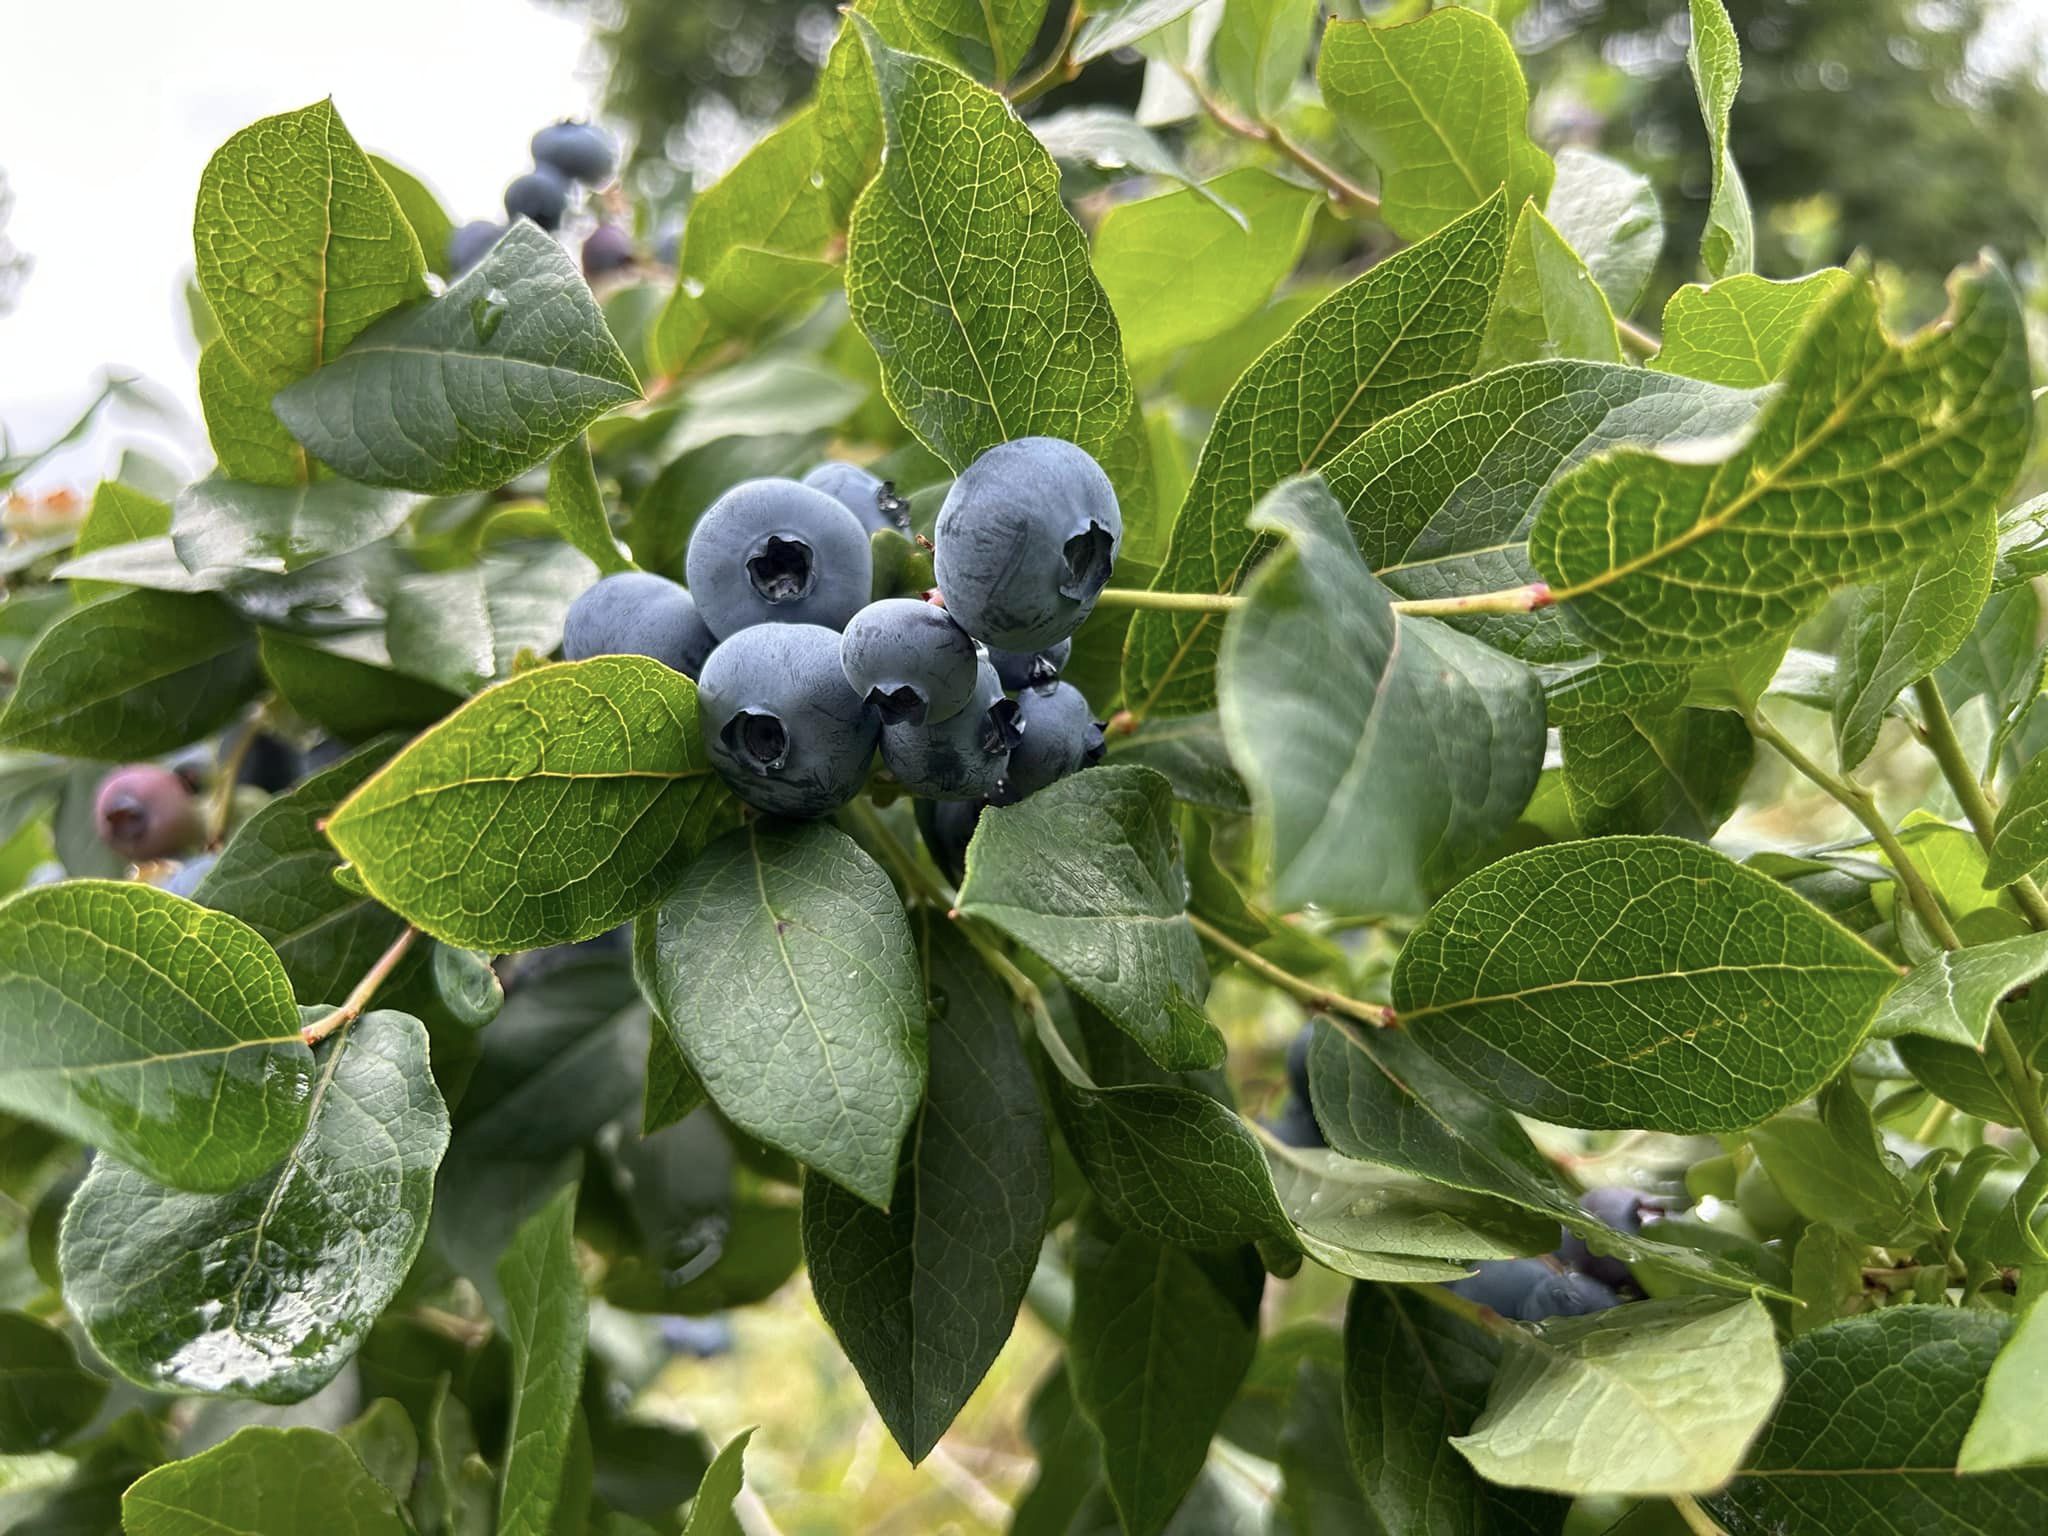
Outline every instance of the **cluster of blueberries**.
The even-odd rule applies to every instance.
[[[873,534],[905,531],[907,506],[888,483],[849,463],[827,462],[799,481],[767,477],[730,488],[700,517],[687,544],[684,584],[636,571],[601,578],[568,611],[563,652],[570,661],[619,653],[651,656],[695,680],[709,759],[739,797],[760,811],[796,819],[823,816],[852,799],[866,783],[876,751],[898,785],[921,799],[919,822],[939,864],[953,873],[984,804],[1010,804],[1103,757],[1104,736],[1081,692],[1059,679],[1073,636],[1108,581],[1122,534],[1119,507],[1106,473],[1074,443],[1046,437],[1011,440],[978,457],[954,482],[937,517],[933,547],[936,590],[925,597],[871,600]]]
[[[617,149],[609,134],[589,123],[564,120],[540,130],[532,139],[533,169],[515,178],[505,189],[504,204],[508,221],[525,217],[550,234],[558,230],[567,214],[574,186],[594,189],[609,183],[617,166]],[[594,278],[629,267],[636,257],[631,233],[616,223],[602,220],[582,241],[581,260],[586,276]],[[509,223],[477,219],[462,226],[451,235],[448,252],[450,269],[458,275],[476,263],[506,232]]]

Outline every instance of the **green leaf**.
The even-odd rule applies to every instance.
[[[1667,302],[1663,315],[1661,349],[1648,366],[1660,371],[1740,388],[1754,388],[1775,382],[1786,369],[1811,317],[1853,281],[1841,268],[1829,268],[1792,281],[1774,281],[1746,273],[1721,279],[1710,286],[1690,285],[1679,288]]]
[[[1993,592],[2002,592],[2048,573],[2048,493],[2033,498],[2001,513],[1999,520],[1996,561],[1992,578]],[[91,529],[93,519],[89,513],[86,526],[80,530],[79,543],[83,545]]]
[[[646,1136],[678,1122],[709,1099],[702,1084],[688,1066],[666,1023],[658,1020],[650,1033],[646,1065],[641,1134]],[[652,929],[636,923],[636,949],[638,933]]]
[[[1566,147],[1556,156],[1556,177],[1544,211],[1564,243],[1580,255],[1617,316],[1628,314],[1638,302],[1662,251],[1665,233],[1655,188],[1648,177],[1615,160],[1578,147]]]
[[[587,440],[579,438],[562,449],[551,462],[547,488],[547,510],[565,541],[586,555],[603,575],[635,569],[631,556],[612,532],[602,496],[597,483]]]
[[[1155,361],[1182,347],[1216,336],[1258,311],[1298,261],[1320,200],[1316,193],[1257,168],[1242,168],[1202,185],[1112,206],[1095,229],[1093,267],[1120,321],[1124,345],[1134,366]]]
[[[213,156],[202,175],[194,228],[197,282],[226,344],[258,391],[274,393],[332,360],[381,315],[426,293],[422,251],[397,201],[343,125],[330,100],[259,121],[231,137]]]
[[[63,616],[42,633],[23,664],[20,679],[0,720],[0,745],[105,761],[160,755],[226,725],[256,691],[260,681],[252,630],[227,605],[215,598],[138,590],[91,602]]]
[[[224,1194],[181,1194],[109,1158],[98,1158],[67,1210],[60,1255],[66,1304],[106,1360],[132,1380],[153,1390],[250,1396],[266,1402],[298,1402],[327,1384],[342,1369],[397,1291],[424,1239],[436,1170],[448,1143],[449,1120],[428,1068],[427,1031],[408,1014],[376,1010],[336,1033],[318,1055],[305,1135],[279,1166]]]
[[[392,670],[384,642],[372,632],[312,641],[267,629],[258,631],[258,649],[263,670],[285,703],[297,714],[345,742],[364,741],[388,731],[418,731],[460,707],[462,697],[432,683]]]
[[[972,1394],[1008,1337],[1045,1235],[1053,1194],[1051,1157],[1037,1088],[1020,1044],[1017,1011],[1008,993],[952,925],[927,913],[923,920],[929,1027],[929,1089],[906,1146],[887,1212],[878,1211],[824,1179],[805,1180],[803,1205],[804,1243],[814,1296],[897,1442],[913,1464],[923,1460]]]
[[[1015,74],[1031,48],[1047,10],[1047,0],[867,0],[859,8],[891,43],[909,52],[958,63],[981,78],[1000,84]]]
[[[1830,1223],[1870,1244],[1908,1247],[1932,1234],[1936,1225],[1922,1206],[1922,1195],[1935,1170],[1932,1163],[1911,1171],[1882,1141],[1867,1107],[1850,1084],[1838,1080],[1821,1093],[1817,1110],[1795,1109],[1754,1128],[1749,1137],[1773,1184],[1799,1213],[1810,1221]]]
[[[1921,566],[1856,594],[1836,643],[1835,689],[1831,711],[1839,764],[1845,772],[1857,767],[1875,746],[1881,726],[1902,691],[1946,663],[1969,638],[1988,597],[1994,554],[1993,530],[1987,524],[1972,528],[1966,535]]]
[[[1500,289],[1480,358],[1480,368],[1491,369],[1518,362],[1564,357],[1621,364],[1623,356],[1613,313],[1605,296],[1582,259],[1532,201],[1525,204],[1518,219]],[[1449,10],[1440,14],[1471,14]]]
[[[1186,878],[1174,848],[1170,785],[1149,769],[1110,765],[1075,773],[1018,804],[985,811],[972,841],[958,898],[959,911],[991,924],[1031,950],[1170,1071],[1213,1067],[1222,1060],[1222,1043],[1200,1009],[1208,980],[1199,942],[1186,917]]]
[[[115,480],[103,480],[97,488],[71,549],[73,559],[101,550],[169,534],[172,511],[166,503]],[[108,594],[115,589],[106,584],[87,581],[72,583],[72,594],[82,602]]]
[[[390,1492],[376,1481],[344,1440],[321,1429],[249,1426],[197,1456],[159,1467],[134,1482],[121,1498],[122,1529],[130,1536],[302,1536],[310,1530],[346,1532],[348,1536],[405,1536],[409,1528]]]
[[[339,1432],[340,1436],[355,1452],[371,1475],[402,1503],[409,1499],[418,1469],[420,1446],[418,1434],[404,1406],[393,1398],[379,1398]]]
[[[45,1450],[68,1439],[92,1420],[107,1394],[107,1380],[83,1368],[69,1340],[56,1329],[22,1312],[0,1312],[0,1455],[17,1456]]]
[[[1113,0],[1110,4],[1091,7],[1072,48],[1072,55],[1076,62],[1083,63],[1141,41],[1196,8],[1201,0]]]
[[[1982,1051],[2000,1000],[2008,993],[2048,974],[2048,934],[2026,934],[1954,951],[1943,951],[1916,966],[1880,1007],[1871,1032],[1880,1039],[1913,1032]]]
[[[1284,107],[1297,84],[1314,37],[1319,9],[1314,0],[1225,0],[1209,51],[1209,68],[1222,95],[1258,118],[1270,117]]]
[[[552,541],[537,546],[519,545],[459,569],[402,575],[390,594],[386,636],[391,663],[401,671],[454,692],[470,692],[496,678],[510,676],[523,650],[544,657],[560,647],[568,607],[596,580],[596,568],[582,552]]]
[[[1251,1249],[1201,1256],[1096,1222],[1083,1226],[1075,1245],[1073,1314],[1067,1344],[1076,1405],[1101,1438],[1105,1478],[1126,1536],[1159,1536],[1202,1469],[1210,1439],[1249,1367],[1257,1344],[1257,1317],[1264,1276]]]
[[[1499,1489],[1483,1481],[1453,1449],[1450,1438],[1467,1433],[1480,1412],[1499,1362],[1502,1344],[1480,1330],[1400,1289],[1363,1284],[1352,1287],[1344,1328],[1343,1423],[1360,1492],[1382,1529],[1422,1536],[1462,1536],[1479,1531],[1555,1531],[1562,1522],[1563,1502],[1531,1491]]]
[[[1583,834],[1656,833],[1705,841],[1733,814],[1755,761],[1754,741],[1741,717],[1727,710],[1684,708],[1631,710],[1600,719],[1566,724],[1560,729],[1563,786],[1573,822]]]
[[[1322,1148],[1285,1148],[1268,1141],[1265,1151],[1275,1189],[1296,1230],[1295,1238],[1319,1263],[1358,1278],[1381,1278],[1360,1271],[1394,1257],[1449,1261],[1461,1275],[1475,1259],[1518,1257],[1556,1245],[1556,1218],[1519,1204],[1452,1188],[1399,1169],[1353,1158]]]
[[[96,1146],[178,1189],[227,1190],[275,1166],[305,1130],[314,1067],[285,972],[262,938],[240,921],[137,882],[88,880],[30,887],[0,905],[0,1060],[0,1108],[28,1116]]]
[[[750,1427],[741,1431],[723,1446],[700,1482],[682,1536],[746,1536],[733,1508],[744,1483],[744,1452],[754,1430]]]
[[[1234,590],[1270,541],[1243,526],[1246,509],[1282,481],[1335,457],[1374,422],[1470,376],[1509,240],[1505,203],[1494,199],[1424,243],[1397,252],[1317,305],[1251,365],[1227,394],[1203,448],[1155,589],[1223,594]],[[1142,715],[1198,714],[1215,706],[1215,662],[1222,627],[1216,614],[1138,612],[1127,638],[1123,673],[1126,707]]]
[[[198,362],[198,386],[201,405],[220,474],[248,484],[282,487],[301,485],[309,478],[307,454],[270,408],[273,391],[258,382],[243,365],[223,337],[207,343]]]
[[[1618,837],[1542,847],[1504,859],[1452,890],[1411,936],[1392,974],[1393,1001],[1406,1031],[1433,1056],[1514,1110],[1560,1124],[1656,1129],[1686,1134],[1745,1129],[1810,1094],[1846,1062],[1897,976],[1887,960],[1777,882],[1694,843],[1658,837]]]
[[[1057,161],[1088,167],[1115,176],[1149,175],[1179,182],[1228,216],[1242,233],[1249,222],[1244,212],[1223,201],[1214,190],[1195,179],[1173,150],[1126,111],[1110,106],[1083,105],[1033,118],[1029,126],[1033,134]],[[1127,350],[1131,340],[1128,324],[1124,329]]]
[[[1143,722],[1132,733],[1113,735],[1110,740],[1111,762],[1148,767],[1168,778],[1176,800],[1240,816],[1250,810],[1249,796],[1230,759],[1217,715],[1209,714]]]
[[[500,1536],[548,1536],[564,1494],[583,1367],[587,1327],[587,1305],[577,1268],[573,1232],[577,1189],[571,1183],[522,1224],[497,1268],[505,1303],[505,1328],[511,1352],[511,1395],[497,1530]]]
[[[250,484],[215,474],[188,487],[174,503],[171,539],[181,561],[193,572],[224,568],[282,574],[369,545],[399,530],[419,503],[410,495],[332,480],[289,486]]]
[[[1748,198],[1728,142],[1730,116],[1742,74],[1738,38],[1722,0],[1689,0],[1691,24],[1687,61],[1706,126],[1712,163],[1712,190],[1701,245],[1701,263],[1712,279],[1751,271],[1754,260],[1754,229]]]
[[[1528,90],[1512,45],[1495,21],[1475,10],[1453,6],[1400,25],[1334,21],[1325,30],[1317,72],[1323,98],[1339,122],[1380,168],[1382,215],[1395,232],[1412,241],[1433,233],[1505,188],[1507,207],[1519,209],[1531,199],[1540,206],[1553,184],[1551,159],[1528,137]]]
[[[899,1143],[916,1116],[926,1081],[925,993],[903,908],[886,875],[852,840],[827,823],[752,822],[716,841],[688,869],[654,914],[652,1000],[714,1104],[741,1129],[787,1152],[870,1204],[886,1210],[897,1184]]]
[[[1503,836],[1526,805],[1542,767],[1544,714],[1540,685],[1529,669],[1442,623],[1402,617],[1359,557],[1330,490],[1313,479],[1285,483],[1254,508],[1248,526],[1291,541],[1257,571],[1225,633],[1219,672],[1223,730],[1272,847],[1275,902],[1289,910],[1313,903],[1346,913],[1422,913],[1432,892],[1461,876]]]
[[[361,483],[435,493],[495,488],[555,452],[609,410],[639,398],[639,385],[569,254],[550,236],[523,219],[442,296],[392,315],[372,327],[318,371],[283,389],[273,403],[277,415],[307,449],[338,472]]]
[[[1994,1473],[2048,1462],[2048,1441],[2038,1409],[2048,1370],[2048,1313],[2037,1302],[2021,1314],[1991,1366],[1984,1383],[1982,1399],[1957,1455],[1957,1471],[1974,1474]]]
[[[1733,1536],[1788,1530],[1855,1531],[1861,1536],[1917,1536],[1930,1531],[1980,1536],[2038,1528],[2048,1521],[2048,1472],[2033,1469],[1959,1478],[1954,1471],[1985,1393],[1985,1379],[2013,1325],[1994,1311],[1903,1304],[1802,1334],[1784,1352],[1785,1393],[1741,1476],[1726,1491],[1703,1502]]]
[[[448,250],[455,225],[435,195],[420,178],[385,157],[372,154],[367,158],[395,200],[417,240],[428,270],[445,277],[449,275]]]
[[[2048,752],[2034,756],[2011,787],[1995,821],[1983,883],[1987,890],[2001,889],[2048,863]]]
[[[1126,523],[1143,525],[1149,515],[1149,474],[1128,432],[1136,407],[1114,313],[1088,262],[1083,233],[1060,199],[1058,168],[1000,97],[942,63],[897,52],[862,25],[887,124],[888,150],[881,170],[852,213],[846,274],[849,311],[880,359],[882,392],[910,430],[957,472],[996,443],[1035,434],[1072,440],[1103,464],[1118,492]],[[1001,262],[980,259],[999,249]]]
[[[1752,435],[1716,462],[1681,462],[1634,449],[1582,464],[1554,486],[1530,533],[1530,556],[1572,618],[1604,650],[1652,659],[1691,661],[1748,649],[1793,626],[1836,586],[1892,576],[1953,545],[1988,517],[2016,474],[2031,427],[2024,335],[2010,282],[1994,267],[1979,266],[1955,281],[1953,316],[1902,346],[1889,341],[1879,322],[1875,290],[1868,281],[1849,284],[1814,317],[1778,395],[1759,413]]]
[[[1497,1483],[1572,1493],[1647,1495],[1708,1491],[1726,1483],[1770,1413],[1784,1380],[1770,1315],[1758,1301],[1700,1297],[1649,1300],[1589,1316],[1556,1319],[1506,1350],[1483,1412],[1468,1432],[1452,1442],[1482,1476]]]
[[[685,677],[648,658],[621,656],[539,667],[486,691],[418,739],[340,805],[327,823],[327,834],[378,901],[446,943],[496,953],[593,938],[652,904],[728,818],[731,801],[710,773],[698,726],[695,689]]]

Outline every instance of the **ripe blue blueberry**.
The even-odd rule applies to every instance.
[[[1309,1066],[1315,1025],[1311,1022],[1303,1025],[1289,1045],[1286,1058],[1286,1074],[1293,1095],[1304,1104],[1311,1103],[1311,1092]]]
[[[1268,1128],[1283,1145],[1299,1148],[1320,1148],[1328,1145],[1307,1101],[1289,1097],[1279,1113],[1268,1122]]]
[[[1579,1203],[1584,1211],[1607,1226],[1628,1235],[1638,1234],[1643,1228],[1643,1209],[1638,1192],[1630,1188],[1609,1186],[1592,1189],[1581,1196]],[[1592,1252],[1585,1239],[1577,1234],[1566,1231],[1558,1249],[1559,1256],[1575,1270],[1609,1287],[1618,1287],[1632,1283],[1632,1272],[1626,1262],[1618,1258]]]
[[[207,853],[187,861],[163,881],[160,888],[168,893],[196,901],[198,888],[218,861],[218,854]]]
[[[1071,635],[1088,615],[1111,572],[1121,536],[1121,517],[1112,484],[1095,460],[1076,445],[1054,438],[1023,438],[996,446],[970,464],[952,486],[936,521],[934,558],[937,584],[950,611],[972,635],[992,647],[1028,652],[1044,649]]]
[[[590,123],[564,120],[537,131],[531,142],[531,153],[537,165],[551,168],[563,178],[592,186],[602,185],[611,178],[617,162],[616,147],[610,135]]]
[[[833,497],[854,514],[869,534],[886,530],[908,533],[908,502],[896,495],[893,482],[880,479],[861,467],[842,461],[829,461],[806,474],[802,483]]]
[[[851,799],[863,786],[881,730],[878,715],[847,685],[839,658],[839,635],[833,630],[809,624],[770,624],[743,628],[714,648],[699,678],[699,703],[707,750],[713,765],[741,799],[760,810],[791,817],[821,817]]]
[[[452,273],[458,275],[477,264],[506,232],[507,225],[493,220],[476,220],[465,224],[453,232],[448,241],[447,260]]]
[[[504,196],[504,205],[509,219],[528,218],[542,229],[551,232],[558,227],[567,208],[569,184],[558,172],[544,165],[514,179],[507,187]]]
[[[686,581],[711,631],[724,639],[752,625],[774,622],[820,625],[838,631],[869,602],[873,559],[866,531],[849,510],[827,494],[791,480],[767,478],[745,481],[727,491],[700,518],[691,535],[686,556]]]
[[[644,572],[622,572],[602,578],[577,598],[566,614],[563,647],[564,659],[577,661],[600,655],[632,654],[650,657],[695,680],[716,641],[700,616],[689,592],[671,580]]]
[[[1476,1263],[1474,1275],[1449,1283],[1447,1287],[1452,1293],[1508,1317],[1515,1317],[1537,1285],[1555,1276],[1557,1272],[1539,1258],[1517,1258],[1505,1260],[1483,1260]]]
[[[1558,1316],[1578,1316],[1618,1306],[1621,1299],[1612,1288],[1579,1272],[1546,1275],[1531,1288],[1514,1315],[1527,1322],[1535,1322]]]
[[[238,783],[252,786],[272,795],[279,794],[292,787],[305,774],[303,754],[287,740],[263,731],[254,738],[242,760],[237,777]]]
[[[914,814],[921,836],[934,863],[950,882],[957,884],[964,878],[966,852],[987,802],[977,800],[943,801],[919,799],[914,802]]]
[[[1006,697],[991,666],[978,661],[976,687],[968,705],[944,721],[887,725],[882,732],[881,756],[893,775],[912,793],[936,800],[979,800],[990,797],[1003,778],[1021,739],[1020,706]]]
[[[604,223],[597,226],[583,241],[580,256],[582,268],[587,278],[593,279],[631,267],[635,260],[635,250],[631,234],[617,224]]]
[[[980,667],[974,643],[941,607],[915,599],[898,598],[872,603],[849,620],[842,637],[841,658],[849,685],[877,708],[885,726],[900,724],[933,725],[959,714],[975,696]]]
[[[1058,680],[1072,650],[1072,639],[1063,639],[1053,646],[1033,652],[1017,652],[990,648],[988,655],[1006,689],[1013,692],[1046,685]]]
[[[137,862],[175,856],[200,843],[204,829],[200,805],[186,781],[170,769],[147,763],[118,768],[101,780],[95,800],[96,829],[103,843],[116,853]]]
[[[1060,779],[1103,760],[1106,745],[1102,728],[1094,719],[1086,698],[1070,684],[1057,683],[1024,690],[1017,698],[1022,724],[1022,740],[1011,752],[1003,782],[991,799],[998,805],[1012,804]]]

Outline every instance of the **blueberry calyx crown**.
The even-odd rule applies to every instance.
[[[922,723],[930,702],[922,690],[910,684],[901,684],[888,689],[877,686],[868,692],[867,701],[877,710],[886,725]]]
[[[1014,750],[1024,740],[1025,724],[1020,706],[1011,699],[998,699],[985,713],[981,735],[982,750],[990,756]]]
[[[727,722],[721,734],[724,744],[733,757],[754,772],[764,776],[780,770],[786,761],[789,745],[788,733],[780,718],[771,713],[741,709]]]
[[[1077,601],[1091,601],[1108,582],[1114,557],[1114,535],[1098,521],[1090,519],[1086,528],[1065,541],[1062,549],[1068,578],[1058,587],[1062,594]]]
[[[764,601],[775,603],[798,601],[809,595],[816,582],[816,568],[810,544],[802,540],[770,534],[745,561],[751,584]]]

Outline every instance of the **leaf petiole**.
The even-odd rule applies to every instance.
[[[1513,588],[1439,598],[1395,599],[1391,605],[1398,614],[1414,617],[1449,617],[1486,614],[1531,612],[1550,605],[1555,598],[1548,584],[1540,581]],[[1247,600],[1242,593],[1204,593],[1109,587],[1097,594],[1097,607],[1211,613],[1227,613],[1242,607]]]
[[[365,1011],[376,992],[403,960],[420,934],[418,929],[408,925],[370,968],[339,1007],[303,1027],[301,1037],[308,1046],[316,1044],[334,1031],[351,1023]]]
[[[1375,1027],[1393,1027],[1397,1021],[1391,1007],[1366,1002],[1326,989],[1266,959],[1190,911],[1187,919],[1201,939],[1228,954],[1239,964],[1295,997],[1313,1009],[1339,1013]]]

